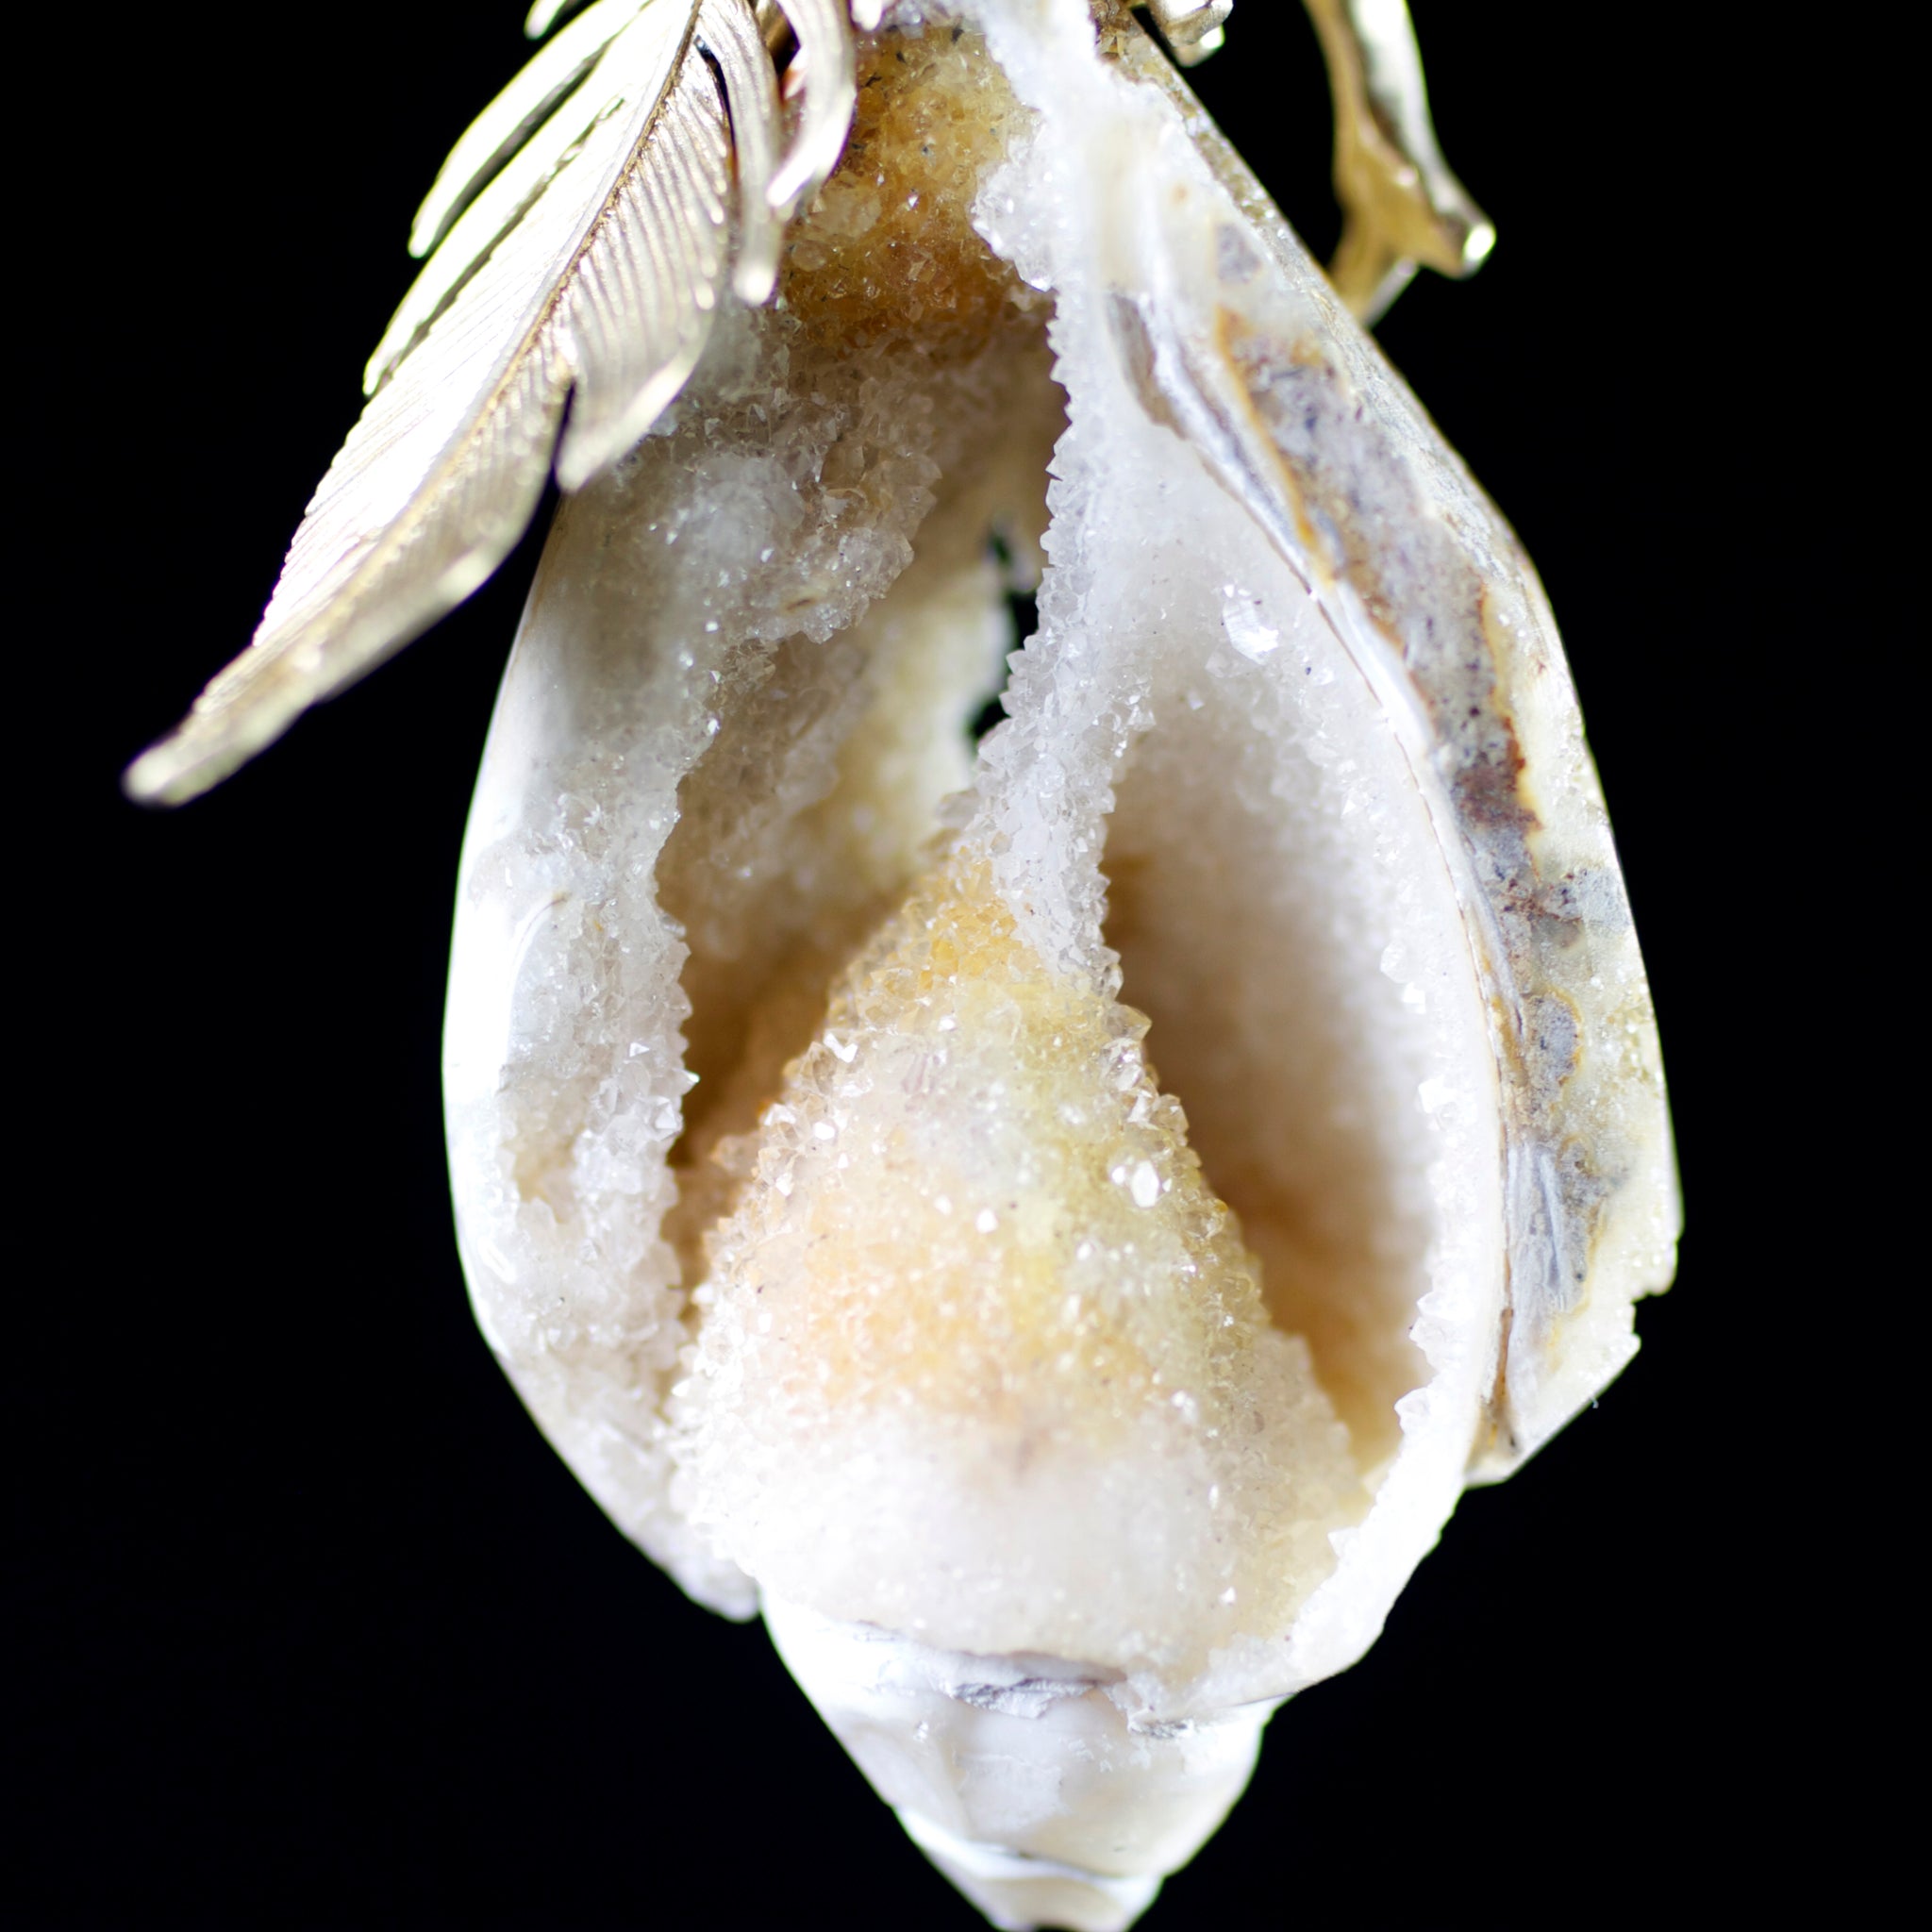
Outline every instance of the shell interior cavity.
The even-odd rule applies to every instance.
[[[895,8],[859,44],[858,114],[842,163],[788,235],[775,306],[724,305],[690,387],[629,458],[562,506],[502,690],[464,856],[445,1069],[463,1258],[484,1330],[539,1422],[614,1521],[696,1598],[733,1616],[762,1610],[792,1671],[924,1849],[1000,1924],[1126,1925],[1239,1795],[1274,1705],[1359,1657],[1468,1482],[1519,1462],[1629,1358],[1632,1298],[1668,1281],[1677,1212],[1658,1061],[1641,964],[1555,627],[1513,538],[1136,26],[1070,0],[975,0],[946,11]],[[1016,652],[1013,598],[1031,591],[1039,626]]]

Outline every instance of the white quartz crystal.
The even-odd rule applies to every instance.
[[[844,163],[791,236],[778,308],[725,313],[684,398],[616,474],[564,505],[505,680],[464,857],[446,1051],[452,1169],[465,1263],[484,1330],[541,1425],[619,1525],[706,1604],[767,1616],[787,1662],[920,1843],[999,1924],[1123,1927],[1234,1802],[1274,1704],[1357,1658],[1471,1478],[1513,1467],[1629,1357],[1631,1297],[1667,1281],[1676,1212],[1654,1034],[1628,917],[1553,625],[1507,531],[1124,14],[1098,35],[1083,0],[964,0],[944,13],[899,8],[861,48],[860,118]],[[1040,629],[1013,661],[1004,722],[974,752],[968,726],[1002,680],[1009,588],[1039,582]]]
[[[683,1390],[678,1500],[688,1517],[774,1596],[972,1653],[1040,1652],[1124,1670],[1201,1671],[1218,1646],[1278,1634],[1332,1561],[1328,1537],[1359,1517],[1368,1499],[1304,1341],[1273,1325],[1234,1218],[1205,1183],[1177,1103],[1159,1092],[1141,1054],[1142,1020],[1110,999],[1112,974],[1054,972],[1029,943],[970,832],[854,964],[758,1133],[733,1149],[738,1208],[711,1235],[694,1375]]]

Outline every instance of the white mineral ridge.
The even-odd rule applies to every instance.
[[[923,1848],[997,1924],[1124,1927],[1239,1795],[1269,1710],[1360,1657],[1468,1483],[1515,1467],[1629,1359],[1634,1298],[1669,1281],[1677,1212],[1655,1032],[1622,886],[1555,627],[1515,541],[1219,138],[1144,48],[1099,49],[1084,0],[960,0],[959,98],[998,124],[1007,157],[968,196],[980,235],[1016,272],[998,327],[972,353],[842,349],[799,308],[726,312],[686,396],[617,474],[564,504],[505,678],[463,857],[444,1070],[458,1227],[479,1323],[540,1424],[616,1523],[701,1602],[741,1617],[760,1607],[791,1670]],[[1043,564],[1039,618],[976,759],[966,728],[999,679],[1008,586]],[[835,250],[883,214],[837,176],[802,236]]]

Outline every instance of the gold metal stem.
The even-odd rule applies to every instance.
[[[1340,295],[1360,321],[1370,325],[1384,312],[1421,264],[1456,278],[1474,273],[1493,247],[1496,230],[1451,173],[1435,140],[1416,39],[1405,0],[1304,0],[1324,52],[1334,106],[1335,132],[1334,184],[1344,216],[1342,236],[1329,273]]]

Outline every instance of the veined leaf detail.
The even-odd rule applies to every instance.
[[[527,527],[553,460],[562,488],[578,490],[630,449],[688,379],[707,341],[736,241],[735,292],[753,304],[772,293],[783,221],[837,163],[854,107],[851,32],[840,0],[781,0],[799,42],[803,93],[795,136],[785,153],[776,79],[745,0],[593,0],[459,141],[418,217],[417,237],[442,236],[368,367],[369,405],[310,502],[251,647],[210,683],[183,724],[129,768],[125,789],[142,802],[180,803],[209,788],[279,736],[302,710],[364,675],[483,584]]]
[[[439,246],[458,217],[496,173],[522,150],[549,115],[588,76],[610,43],[649,0],[599,0],[532,58],[512,82],[470,125],[451,151],[415,218],[409,242],[410,255],[421,258]]]
[[[800,125],[791,148],[771,181],[768,192],[772,208],[787,219],[836,166],[849,130],[856,104],[855,57],[845,0],[777,0],[798,41],[798,56],[791,74],[805,78]]]
[[[585,0],[536,0],[525,21],[525,36],[534,41],[542,39],[557,22],[577,11]]]
[[[767,192],[778,164],[774,134],[782,125],[776,78],[752,13],[736,0],[703,0],[697,27],[701,43],[718,63],[724,83],[741,188],[739,202],[740,228],[734,284],[741,300],[757,307],[768,300],[775,285],[783,222]]]

